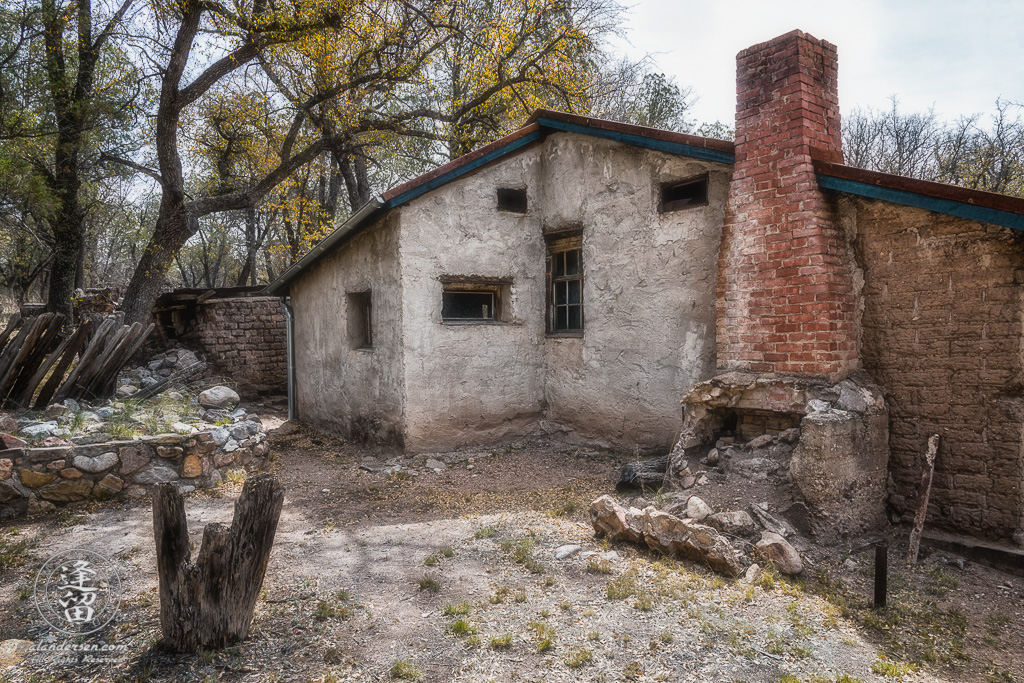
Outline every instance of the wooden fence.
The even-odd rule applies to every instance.
[[[45,313],[38,316],[25,319],[18,315],[14,316],[0,335],[0,408],[44,408],[52,402],[60,402],[66,398],[92,400],[109,398],[114,394],[118,372],[137,351],[153,329],[154,325],[143,326],[140,322],[126,327],[110,317],[97,325],[90,319],[68,336],[62,337],[61,333],[65,320],[61,314]]]

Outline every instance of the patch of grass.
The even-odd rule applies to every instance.
[[[985,620],[988,625],[987,629],[990,635],[995,636],[1001,635],[1003,628],[1011,623],[1012,621],[1011,617],[1005,614],[997,613],[996,614],[987,616]]]
[[[346,619],[350,618],[350,610],[347,608],[334,606],[325,601],[321,600],[318,603],[314,616],[316,620],[321,622],[331,618]]]
[[[672,631],[664,630],[659,637],[660,642],[664,644],[670,644],[675,641],[675,636],[670,632]]]
[[[517,542],[506,549],[511,551],[513,562],[524,567],[533,573],[542,573],[545,569],[544,565],[533,557],[534,538],[522,538]],[[505,548],[504,541],[501,547]]]
[[[878,660],[873,663],[871,667],[871,672],[890,677],[899,678],[917,671],[919,667],[916,664],[899,662],[888,659],[884,655],[880,655]]]
[[[425,574],[419,581],[418,584],[420,589],[427,590],[431,592],[438,592],[441,587],[440,582],[435,578]]]
[[[496,534],[496,530],[492,527],[489,526],[478,529],[474,532],[474,538],[479,539],[489,538],[494,536]]]
[[[550,649],[554,646],[556,635],[555,628],[542,622],[532,621],[527,625],[535,631],[537,648],[537,652],[544,652]]]
[[[511,644],[513,640],[513,635],[510,633],[506,633],[499,636],[494,637],[490,639],[489,644],[492,649],[507,649]]]
[[[595,559],[590,559],[586,567],[587,572],[598,574],[612,574],[614,571],[610,561],[602,561]]]
[[[411,661],[407,659],[395,660],[390,669],[390,674],[392,678],[400,680],[419,680],[423,675],[422,671]]]
[[[776,679],[776,683],[801,683],[797,677],[787,673],[783,673]]]
[[[580,668],[593,661],[594,654],[591,650],[584,648],[580,648],[573,651],[563,660],[565,664],[571,668]]]
[[[601,637],[599,631],[591,631],[586,634],[586,639],[593,641],[599,641]]]
[[[577,503],[574,501],[568,501],[560,506],[549,511],[548,515],[552,517],[559,517],[571,515],[578,509]]]
[[[640,611],[644,611],[645,612],[653,610],[655,606],[655,602],[648,592],[644,592],[639,593],[635,602],[634,603],[634,608]]]
[[[446,616],[458,616],[465,615],[471,612],[472,608],[471,604],[468,602],[463,602],[461,603],[446,605],[443,609],[443,614]]]
[[[518,590],[514,595],[514,599],[516,603],[523,603],[527,601],[527,596],[525,590]]]
[[[336,591],[336,598],[342,602],[346,602],[350,601],[351,597],[349,590],[343,590]]]
[[[438,558],[434,555],[430,555],[424,559],[424,565],[431,567],[438,565]]]
[[[636,595],[639,589],[632,569],[621,576],[610,581],[606,587],[606,597],[610,600],[615,600],[627,598]]]
[[[450,624],[447,629],[449,633],[457,637],[465,637],[477,633],[477,627],[466,619],[459,619]]]
[[[926,585],[926,589],[931,595],[942,596],[951,591],[959,588],[959,578],[940,566],[934,566],[927,571],[928,577]]]
[[[986,668],[986,681],[993,683],[999,682],[1014,683],[1015,679],[1012,674],[1006,671],[997,665],[992,664]]]
[[[23,536],[15,528],[11,527],[4,531],[0,531],[0,570],[19,568],[29,560],[29,551],[37,545],[37,541]]]
[[[493,595],[489,599],[490,604],[502,604],[511,592],[511,589],[505,586],[502,586],[497,589]]]
[[[638,661],[632,661],[623,668],[622,674],[625,679],[630,680],[636,680],[643,676],[645,672],[643,665]]]
[[[455,555],[454,549],[449,546],[445,546],[440,552],[441,555],[446,558],[451,558]]]

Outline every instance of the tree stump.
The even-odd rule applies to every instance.
[[[191,562],[187,524],[182,497],[174,484],[166,483],[156,487],[153,499],[155,537],[160,596],[160,616],[164,647],[177,652],[193,652],[200,648],[214,649],[237,643],[246,637],[265,574],[283,503],[284,489],[271,475],[258,475],[247,480],[234,510],[234,517],[230,529],[219,523],[207,524],[195,563]]]

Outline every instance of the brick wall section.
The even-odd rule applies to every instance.
[[[287,389],[287,341],[286,318],[277,297],[246,297],[208,300],[199,306],[196,319],[196,336],[207,355],[207,359],[215,372],[236,383],[236,389],[244,398],[269,393],[284,393]]]
[[[890,470],[894,485],[892,503],[898,511],[913,513],[927,439],[933,432],[943,435],[931,497],[929,524],[996,538],[1007,538],[1024,524],[1021,487],[1024,476],[1024,390],[1022,383],[1022,331],[1021,270],[1024,266],[1024,235],[1009,229],[876,201],[843,199],[843,221],[855,219],[857,258],[864,270],[862,359],[865,368],[884,389],[890,416]]]
[[[797,31],[742,51],[737,58],[736,161],[722,236],[717,287],[717,344],[719,368],[840,378],[857,364],[854,298],[845,242],[836,225],[833,206],[817,186],[810,155],[811,146],[829,151],[831,158],[841,162],[841,137],[837,90],[837,56],[835,46]]]

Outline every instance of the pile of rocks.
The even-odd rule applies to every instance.
[[[0,518],[51,511],[57,505],[93,498],[145,495],[153,484],[176,481],[183,492],[219,485],[225,478],[240,480],[249,472],[266,468],[271,448],[260,418],[236,407],[239,397],[228,387],[213,387],[198,396],[198,415],[179,415],[165,433],[134,435],[128,438],[110,433],[125,427],[123,404],[95,408],[72,401],[49,406],[43,421],[0,415]],[[140,410],[130,416],[130,424],[143,428],[150,416]]]
[[[590,509],[591,522],[597,534],[615,540],[641,544],[668,555],[691,559],[727,576],[756,575],[759,570],[758,562],[771,562],[782,574],[793,575],[802,573],[804,563],[800,553],[785,537],[794,535],[794,531],[788,524],[769,513],[766,504],[752,505],[749,512],[738,510],[716,512],[698,496],[675,492],[662,497],[661,509],[641,498],[634,500],[633,505],[625,508],[608,495],[602,496],[592,503]]]
[[[124,369],[120,374],[116,391],[116,396],[122,398],[130,397],[141,389],[154,385],[162,379],[168,377],[176,371],[183,370],[204,360],[200,355],[186,348],[173,348],[165,352],[154,356],[144,365]]]

